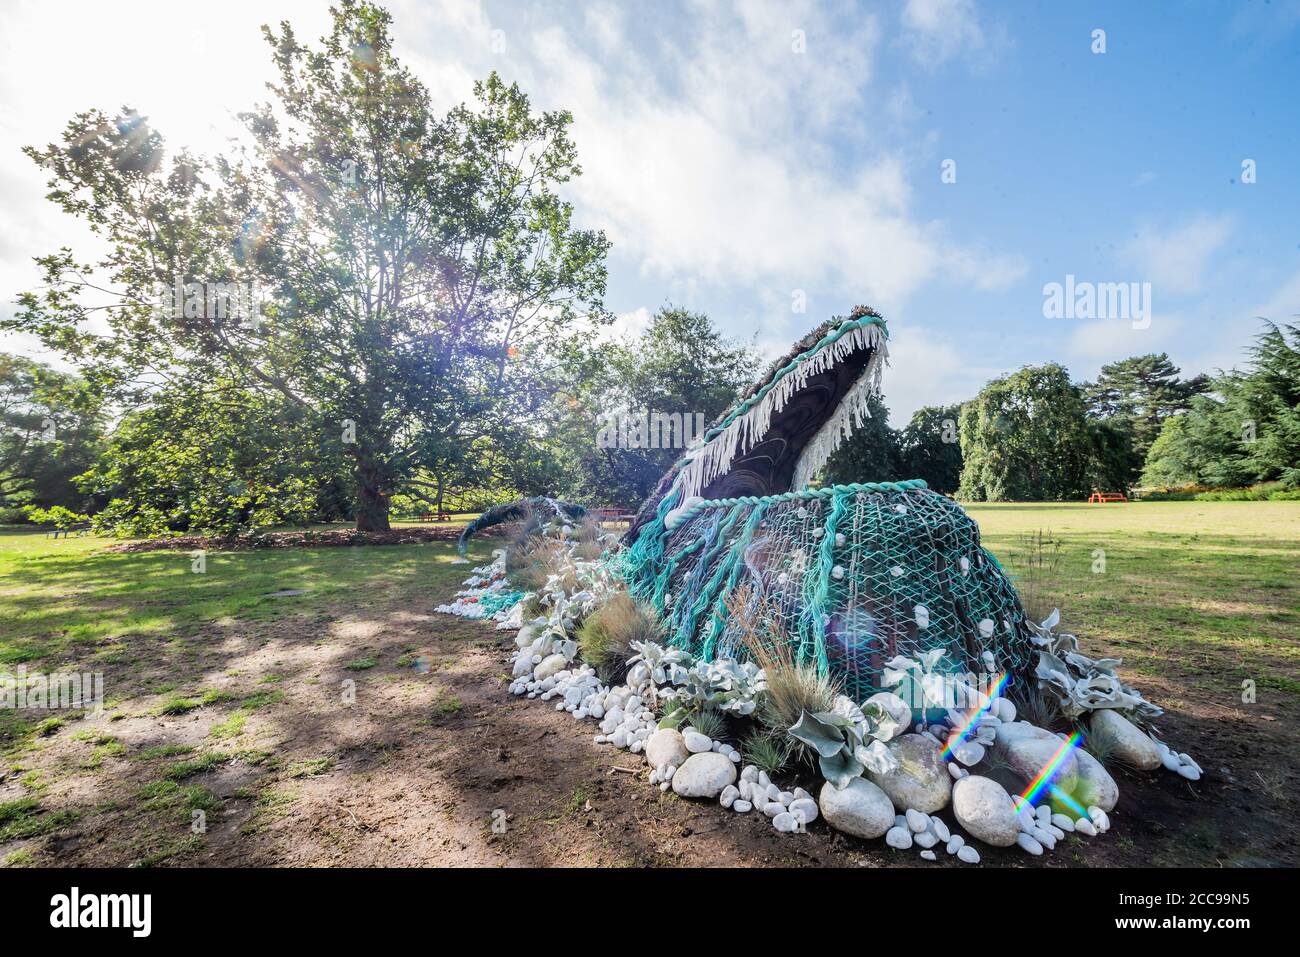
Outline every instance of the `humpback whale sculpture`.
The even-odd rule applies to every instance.
[[[1010,671],[1013,679],[1027,677],[1034,651],[1026,618],[1015,591],[995,558],[981,547],[977,524],[955,503],[916,480],[813,487],[813,481],[834,450],[865,420],[869,399],[878,392],[888,347],[885,320],[871,308],[858,307],[848,316],[826,322],[797,343],[677,460],[639,511],[616,554],[610,556],[634,596],[652,605],[665,618],[670,643],[703,660],[740,655],[729,602],[739,590],[777,615],[770,628],[795,645],[798,657],[836,675],[848,695],[859,701],[882,687],[882,669],[897,655],[917,657],[936,647],[948,650],[950,663],[973,672]],[[462,547],[473,532],[494,522],[488,514],[465,531]],[[499,509],[503,515],[519,514],[513,505]]]

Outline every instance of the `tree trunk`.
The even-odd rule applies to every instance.
[[[389,513],[389,497],[378,475],[378,470],[364,462],[358,461],[355,470],[356,487],[355,518],[357,531],[386,532],[390,531]]]

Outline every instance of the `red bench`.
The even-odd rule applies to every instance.
[[[1088,503],[1128,502],[1127,498],[1123,493],[1115,492],[1093,492],[1088,499]]]

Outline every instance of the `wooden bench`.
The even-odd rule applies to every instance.
[[[450,513],[443,511],[438,511],[437,513],[429,512],[420,513],[419,522],[441,522],[450,521],[451,517]]]
[[[630,524],[635,518],[635,514],[617,508],[609,507],[593,509],[591,512],[600,524],[613,523],[626,523]]]
[[[1123,493],[1115,492],[1093,492],[1088,499],[1088,503],[1097,503],[1128,502],[1127,498]]]
[[[87,534],[91,528],[90,523],[82,523],[62,528],[55,528],[46,532],[45,537],[50,537],[57,539],[62,535],[65,539],[74,533],[79,536]]]

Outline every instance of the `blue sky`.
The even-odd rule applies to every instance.
[[[525,87],[539,107],[571,109],[584,175],[571,190],[581,224],[605,229],[614,241],[607,302],[623,329],[638,329],[652,310],[668,301],[706,311],[728,332],[775,354],[822,319],[868,302],[890,319],[895,361],[884,382],[895,425],[919,405],[970,398],[987,379],[1027,363],[1060,360],[1080,379],[1094,375],[1101,363],[1136,353],[1166,350],[1189,374],[1238,363],[1261,315],[1286,322],[1300,310],[1300,3],[979,3],[974,0],[898,0],[886,3],[425,3],[393,2],[398,47],[445,107],[468,97],[473,80],[494,69]],[[7,299],[34,281],[30,258],[78,235],[41,197],[41,178],[12,144],[48,141],[74,109],[133,103],[176,141],[216,149],[233,113],[255,100],[269,71],[257,24],[288,18],[308,37],[324,30],[325,3],[237,0],[217,7],[165,5],[124,16],[121,5],[13,2],[0,52],[0,279]],[[1045,319],[1043,286],[1069,276],[1088,282],[1150,282],[1152,322],[1139,330],[1123,319]],[[171,71],[156,53],[180,42],[220,50],[225,71]],[[48,38],[72,21],[85,29],[55,45]],[[940,182],[944,161],[955,162],[956,182]],[[1255,163],[1256,183],[1241,182],[1245,160]],[[1097,29],[1105,30],[1105,53],[1092,52]],[[807,312],[791,311],[800,290]]]

